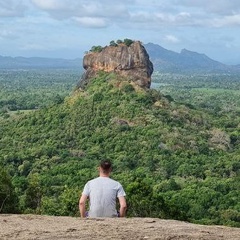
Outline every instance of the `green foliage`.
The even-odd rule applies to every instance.
[[[163,217],[167,215],[166,211],[167,211],[163,198],[154,193],[154,191],[152,183],[153,179],[151,179],[144,168],[138,168],[129,176],[131,181],[127,185],[126,190],[128,198],[127,197],[128,203],[128,215],[131,217],[146,217],[150,216],[155,217]]]
[[[110,46],[111,46],[115,47],[119,44],[115,43],[115,41],[114,40],[110,41],[109,47]]]
[[[123,41],[119,39],[115,42],[118,44],[122,44],[123,42]]]
[[[113,40],[110,41],[109,46],[117,47],[120,44],[124,44],[129,47],[134,41],[130,39],[127,38],[122,41],[123,40],[117,40],[116,42]],[[98,53],[102,51],[103,49],[103,47],[99,45],[97,46],[92,46],[90,50],[90,52],[96,52]]]
[[[25,203],[24,208],[28,209],[26,211],[29,209],[33,210],[37,212],[39,211],[41,202],[42,194],[42,188],[41,190],[39,175],[37,174],[31,174],[33,175],[29,175],[28,185],[25,192]]]
[[[123,41],[126,46],[130,46],[134,41],[130,39],[126,39],[128,38],[124,39],[124,41]]]
[[[127,83],[123,85],[121,89],[123,91],[126,93],[130,93],[134,91],[134,87],[132,85],[128,83]]]
[[[63,216],[61,215],[79,216],[78,209],[78,203],[80,196],[80,190],[75,188],[66,188],[65,186],[65,188],[59,197],[51,197],[43,196],[41,203],[41,213],[44,214],[56,215]]]
[[[91,50],[89,51],[94,52],[101,52],[103,48],[103,47],[99,45],[97,46],[92,46]]]
[[[17,211],[17,198],[15,194],[11,179],[8,173],[1,167],[0,170],[0,213],[13,213]]]
[[[40,70],[15,70],[13,71],[9,70],[5,70],[1,71],[0,76],[0,118],[8,118],[16,114],[21,115],[27,112],[17,110],[34,110],[45,107],[50,105],[62,103],[64,98],[71,92],[76,85],[79,80],[80,71],[72,70],[58,69],[44,70],[38,69]]]
[[[85,183],[89,180],[97,176],[96,167],[100,159],[108,158],[113,160],[113,178],[121,182],[127,193],[128,209],[128,216],[171,218],[206,224],[222,224],[232,226],[239,226],[239,214],[240,210],[239,199],[240,180],[239,149],[239,117],[237,111],[230,112],[231,119],[223,110],[215,116],[211,110],[207,109],[203,110],[194,100],[196,95],[188,103],[188,98],[180,100],[181,94],[170,94],[173,98],[166,97],[159,91],[152,89],[146,91],[138,88],[134,84],[115,75],[102,72],[89,82],[85,92],[77,91],[71,96],[66,98],[58,104],[51,104],[47,107],[16,117],[11,116],[7,119],[1,119],[0,138],[0,162],[11,177],[6,177],[9,188],[15,191],[19,198],[18,206],[22,212],[28,212],[46,214],[78,216],[78,199]],[[9,207],[4,209],[6,213],[13,209],[11,200]],[[179,93],[184,93],[185,89],[179,88]],[[227,85],[238,86],[236,82]],[[167,95],[167,85],[163,92]],[[237,100],[235,108],[239,107]],[[223,142],[227,146],[222,148]]]

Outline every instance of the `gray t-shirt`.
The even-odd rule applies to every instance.
[[[89,217],[117,217],[116,202],[116,198],[119,197],[124,196],[126,195],[124,190],[121,184],[118,182],[108,177],[98,177],[87,182],[83,190],[83,194],[89,197],[90,201],[90,208],[88,214]]]

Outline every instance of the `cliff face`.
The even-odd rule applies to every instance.
[[[143,88],[150,88],[151,82],[151,75],[153,71],[153,64],[149,59],[149,55],[139,41],[134,41],[129,47],[124,44],[120,44],[117,46],[110,46],[103,48],[101,52],[93,52],[87,53],[84,57],[83,62],[83,66],[86,71],[84,75],[80,84],[80,88],[87,84],[88,80],[96,75],[98,71],[114,72],[122,76],[126,77],[130,80],[133,81]]]

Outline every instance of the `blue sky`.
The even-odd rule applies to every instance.
[[[240,64],[240,0],[120,0],[103,0],[99,1],[91,0],[0,0],[0,56],[21,56],[30,57],[34,56],[47,57],[75,58],[83,56],[85,51],[89,50],[94,45],[108,45],[111,40],[115,40],[128,38],[146,43],[151,42],[173,51],[180,52],[183,48],[204,54],[218,61],[229,64]]]

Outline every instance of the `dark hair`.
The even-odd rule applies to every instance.
[[[111,171],[112,169],[112,165],[110,161],[108,160],[103,160],[100,164],[100,166],[105,173],[107,173]]]

